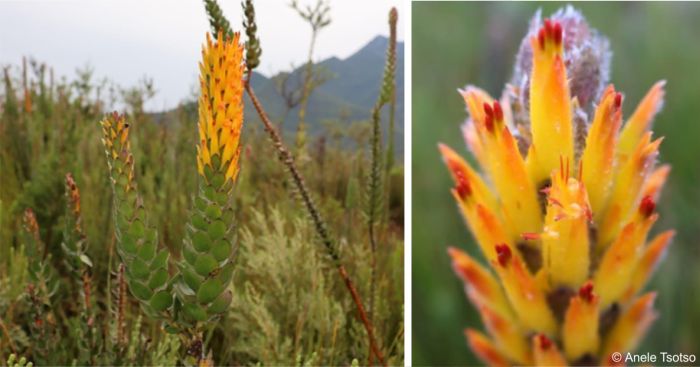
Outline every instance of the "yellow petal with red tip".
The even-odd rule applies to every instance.
[[[502,224],[498,218],[484,206],[477,204],[473,213],[473,219],[468,219],[472,224],[472,230],[479,242],[488,260],[495,259],[497,256],[493,244],[498,243],[506,245],[513,251],[514,247],[512,243],[508,238]]]
[[[621,122],[621,108],[622,96],[614,90],[612,85],[606,89],[596,110],[594,119],[588,134],[584,151],[582,157],[582,179],[587,189],[592,210],[595,215],[601,215],[612,182],[614,157],[617,135]]]
[[[626,225],[618,237],[605,253],[602,259],[594,278],[595,288],[600,297],[600,304],[602,310],[619,299],[629,287],[632,279],[632,275],[640,257],[645,239],[649,230],[658,217],[657,214],[646,213],[649,215],[638,215],[635,220]]]
[[[558,349],[555,343],[548,338],[544,334],[541,334],[533,336],[532,340],[535,365],[548,367],[555,366],[568,366],[567,361]]]
[[[531,181],[526,169],[524,161],[517,147],[517,143],[511,134],[505,122],[505,115],[499,102],[495,100],[492,104],[484,103],[481,107],[482,112],[472,111],[476,102],[484,99],[471,90],[466,92],[465,99],[469,101],[469,109],[473,119],[480,142],[480,149],[488,153],[485,157],[487,171],[499,193],[501,205],[503,209],[506,227],[511,240],[517,240],[522,233],[539,231],[541,227],[541,215],[535,187]]]
[[[529,331],[535,331],[553,335],[556,331],[556,322],[543,293],[538,286],[534,277],[529,273],[522,260],[519,256],[514,256],[512,250],[504,244],[496,245],[497,259],[492,261],[492,265],[496,270],[500,278],[509,301],[522,324]]]
[[[483,108],[484,104],[492,104],[494,100],[487,92],[475,86],[467,85],[464,90],[459,90],[459,92],[463,98],[467,108],[467,110],[472,119],[476,123],[482,123],[485,119],[485,113]]]
[[[472,201],[484,205],[493,211],[497,208],[497,202],[494,196],[481,177],[461,156],[445,144],[439,143],[438,147],[444,161],[447,166],[456,185],[456,189],[464,201]]]
[[[479,331],[472,329],[466,329],[465,333],[469,345],[473,352],[487,365],[496,367],[505,366],[509,366],[508,361],[496,347],[491,340]]]
[[[562,169],[552,175],[552,185],[549,189],[544,231],[541,236],[543,252],[543,266],[553,286],[566,286],[577,288],[587,279],[590,265],[588,226],[591,217],[591,213],[585,188],[583,184],[574,178],[566,176],[568,171],[567,164],[562,164]]]
[[[566,70],[563,60],[562,31],[558,23],[553,24],[547,23],[536,37],[531,37],[531,45],[533,52],[533,65],[530,88],[530,119],[533,145],[537,152],[538,168],[535,174],[535,181],[538,185],[549,178],[552,170],[558,167],[560,157],[573,159],[574,155],[571,99]]]
[[[541,211],[537,196],[537,191],[526,170],[524,162],[518,150],[516,142],[505,125],[504,125],[500,134],[495,134],[488,150],[491,163],[489,172],[498,191],[506,219],[507,227],[511,230],[510,239],[520,238],[523,233],[539,231],[542,227]]]
[[[598,333],[599,317],[598,297],[593,291],[593,284],[589,282],[583,285],[577,295],[571,298],[568,308],[565,315],[562,331],[564,350],[566,355],[569,360],[578,360],[586,355],[597,355],[600,342]]]
[[[633,114],[626,123],[622,130],[617,153],[620,160],[625,161],[633,151],[638,144],[644,133],[649,130],[654,117],[661,108],[663,102],[665,81],[662,80],[656,83],[649,91],[643,99]]]
[[[458,155],[445,145],[440,145],[440,150],[455,182],[456,187],[452,191],[453,196],[458,203],[461,212],[487,259],[496,258],[493,245],[497,243],[511,243],[504,230],[502,222],[494,213],[492,207],[496,207],[495,198],[478,174]]]
[[[496,278],[485,268],[466,253],[454,247],[449,247],[448,252],[452,260],[452,266],[454,271],[469,288],[473,290],[471,294],[476,302],[483,304],[498,312],[502,315],[512,315],[510,307]]]
[[[668,230],[656,236],[649,244],[646,248],[633,274],[630,286],[626,292],[624,298],[625,300],[629,300],[641,290],[646,284],[662,259],[675,234],[674,230]]]
[[[521,364],[531,364],[532,359],[529,345],[523,337],[522,331],[513,320],[508,319],[484,306],[480,306],[479,310],[486,328],[502,352],[511,360]]]
[[[664,164],[653,171],[649,176],[645,182],[643,186],[642,193],[642,197],[648,196],[652,198],[654,201],[658,201],[661,189],[662,189],[666,181],[671,168],[669,164]]]
[[[630,158],[624,163],[616,177],[613,189],[605,213],[600,221],[595,222],[599,225],[598,252],[604,249],[615,237],[623,225],[629,221],[634,213],[634,208],[639,202],[643,185],[653,167],[662,138],[651,142],[651,132],[647,132],[644,136]]]
[[[635,349],[657,316],[656,312],[652,309],[656,294],[652,292],[646,294],[635,301],[620,317],[610,331],[605,340],[603,349],[602,360],[612,365],[611,355],[616,352],[624,354]]]

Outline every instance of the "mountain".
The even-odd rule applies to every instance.
[[[371,110],[377,98],[384,68],[388,38],[378,35],[357,52],[345,59],[331,57],[314,65],[329,79],[313,91],[308,103],[306,118],[307,127],[310,135],[315,135],[321,131],[323,120],[341,120],[347,123],[369,119]],[[281,78],[281,74],[268,78],[258,73],[254,73],[251,83],[271,119],[278,122],[284,119],[284,130],[288,133],[296,131],[298,119],[298,107],[289,111],[285,119],[286,104],[276,89],[276,78]],[[396,109],[396,128],[395,141],[397,153],[401,156],[403,149],[404,93],[404,42],[397,42],[396,93],[397,100]],[[304,65],[291,72],[289,80],[292,85],[299,85]],[[249,100],[246,96],[246,121],[258,119]],[[386,132],[388,124],[388,112],[385,107],[382,118],[382,128]]]

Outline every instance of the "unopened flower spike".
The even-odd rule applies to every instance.
[[[665,81],[655,84],[626,123],[621,108],[629,101],[612,85],[608,85],[610,54],[608,41],[589,26],[581,14],[569,6],[542,21],[537,13],[517,55],[514,77],[499,100],[473,85],[460,90],[469,114],[463,130],[466,143],[482,169],[474,168],[450,148],[440,143],[439,150],[454,181],[453,197],[493,272],[457,248],[449,248],[453,269],[464,282],[467,296],[480,313],[488,335],[469,328],[466,332],[468,344],[482,361],[490,365],[531,364],[543,365],[590,364],[609,364],[611,353],[633,351],[657,315],[652,309],[654,294],[638,295],[663,257],[674,234],[669,230],[648,241],[647,235],[659,216],[656,211],[662,188],[670,171],[668,164],[655,168],[661,138],[651,139],[650,124],[663,103]]]
[[[114,195],[115,232],[117,243],[116,249],[126,269],[125,275],[131,294],[140,301],[142,309],[151,317],[166,318],[167,310],[173,305],[173,298],[170,288],[170,276],[168,270],[169,251],[163,247],[159,249],[156,229],[149,223],[146,209],[138,192],[134,164],[129,137],[130,125],[124,116],[115,112],[106,116],[101,122],[103,139]]]
[[[255,10],[253,0],[243,0],[242,5],[245,17],[243,24],[247,38],[245,45],[246,52],[245,61],[248,72],[250,72],[259,65],[262,52],[260,41],[257,35],[257,27],[255,19]],[[250,78],[249,74],[248,78]]]

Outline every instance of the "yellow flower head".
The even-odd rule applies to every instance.
[[[515,78],[499,100],[473,85],[460,90],[470,117],[463,129],[466,141],[487,179],[445,144],[438,147],[455,183],[452,193],[467,224],[494,272],[480,265],[470,255],[453,247],[449,249],[455,272],[465,282],[467,295],[479,312],[489,335],[470,329],[465,332],[470,346],[483,361],[491,365],[522,364],[559,365],[571,363],[596,364],[611,363],[610,354],[633,350],[655,317],[652,293],[638,296],[669,244],[674,232],[668,231],[647,242],[647,234],[659,215],[654,212],[659,194],[669,172],[669,166],[654,167],[661,139],[651,139],[651,121],[662,105],[664,82],[656,83],[627,122],[623,124],[622,107],[624,97],[607,83],[608,41],[589,28],[581,14],[569,7],[542,22],[537,15],[517,57]]]
[[[203,47],[200,68],[200,79],[201,93],[199,101],[199,143],[197,147],[197,164],[200,175],[206,177],[205,167],[225,175],[225,180],[235,181],[239,170],[240,138],[243,121],[243,47],[239,42],[239,33],[235,33],[232,38],[224,38],[223,34],[219,33],[217,40],[213,41],[208,33],[206,43]]]

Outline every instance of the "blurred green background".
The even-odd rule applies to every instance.
[[[547,17],[566,3],[442,3],[414,2],[412,6],[412,27],[413,213],[413,365],[461,365],[478,363],[466,344],[463,331],[466,327],[484,328],[475,310],[466,299],[461,282],[453,275],[446,252],[447,246],[458,246],[483,259],[465,225],[449,192],[452,183],[437,151],[437,142],[445,142],[467,157],[467,150],[461,137],[460,126],[466,117],[464,104],[456,89],[468,84],[477,85],[498,96],[509,79],[518,46],[527,29],[528,22],[539,7]],[[672,163],[672,171],[659,203],[660,219],[654,227],[652,235],[668,228],[676,228],[677,234],[666,259],[659,268],[648,288],[659,292],[656,304],[660,316],[639,348],[639,352],[680,352],[700,354],[700,166],[700,51],[698,44],[700,32],[700,4],[690,3],[574,3],[575,7],[583,12],[591,25],[609,38],[613,54],[611,80],[625,95],[624,113],[628,117],[655,80],[668,80],[665,106],[654,122],[654,135],[667,138],[661,146],[660,160]]]

